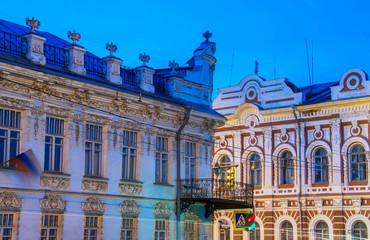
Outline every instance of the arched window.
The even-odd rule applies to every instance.
[[[228,175],[226,171],[227,168],[222,168],[229,165],[231,165],[231,161],[229,157],[225,155],[226,156],[222,156],[222,158],[220,160],[220,165],[222,172],[221,170],[220,178],[222,187],[227,187],[226,183],[227,181],[227,177]]]
[[[294,184],[294,164],[292,156],[293,156],[291,152],[289,151],[285,151],[281,154],[280,161],[280,176],[281,180],[280,181],[282,185]]]
[[[260,234],[261,232],[259,224],[256,221],[255,223],[255,227],[253,231],[251,231],[250,238],[250,240],[259,240],[261,239]]]
[[[281,224],[280,235],[280,240],[293,240],[293,228],[292,224],[288,221],[284,221],[282,225]]]
[[[350,169],[351,181],[365,181],[367,180],[367,176],[366,157],[365,150],[363,146],[357,144],[352,147],[349,154],[350,164]]]
[[[323,148],[319,148],[315,151],[314,158],[314,179],[315,183],[327,183],[328,181],[328,160],[327,151]]]
[[[367,227],[364,222],[360,221],[356,221],[353,225],[352,230],[352,240],[361,240],[368,239]]]
[[[255,185],[261,185],[261,162],[260,157],[257,153],[253,153],[250,158],[250,184]]]
[[[324,240],[329,239],[329,229],[327,223],[323,221],[320,221],[316,224],[315,229],[315,240]]]

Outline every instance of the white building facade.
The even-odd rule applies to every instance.
[[[233,230],[233,220],[235,211],[243,210],[216,211],[214,215],[215,230],[214,239],[218,239],[218,221],[223,218],[230,226],[230,231],[227,239],[341,239],[368,239],[370,227],[370,183],[369,178],[370,160],[370,81],[367,74],[359,69],[350,69],[342,75],[341,80],[299,88],[286,79],[265,80],[256,75],[249,75],[240,81],[238,85],[221,89],[213,104],[213,108],[228,118],[226,125],[216,130],[213,163],[229,162],[238,165],[236,177],[240,181],[254,185],[254,205],[256,217],[256,229],[254,233]]]
[[[179,68],[177,63],[170,62],[171,69],[156,70],[147,66],[149,55],[140,54],[143,65],[132,69],[121,67],[122,60],[112,55],[118,47],[107,43],[107,48],[111,54],[105,58],[99,58],[75,43],[80,37],[78,33],[68,33],[74,44],[70,43],[49,33],[33,30],[39,26],[38,21],[28,19],[27,23],[31,28],[0,20],[0,181],[0,239],[123,239],[176,239],[176,231],[180,232],[180,239],[212,239],[212,220],[204,217],[205,208],[203,203],[196,204],[181,213],[181,229],[176,229],[176,181],[184,177],[188,179],[211,175],[212,139],[216,126],[223,124],[224,118],[210,108],[212,90],[215,44],[209,41],[210,34],[205,34],[206,40],[196,50],[186,66]],[[26,178],[5,161],[29,149],[33,151],[41,169],[41,175]],[[181,175],[177,176],[177,132],[187,119],[184,131],[180,133],[180,159]]]

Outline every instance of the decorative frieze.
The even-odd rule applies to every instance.
[[[43,200],[39,200],[39,206],[42,212],[56,212],[60,213],[64,212],[66,205],[66,204],[62,199],[62,197],[57,194],[53,193],[48,193]]]
[[[124,215],[135,216],[139,215],[141,210],[141,206],[137,204],[137,202],[133,200],[126,200],[121,204],[119,205],[119,209],[120,213]]]
[[[50,176],[44,175],[40,177],[40,187],[43,188],[60,190],[64,190],[69,191],[70,189],[70,179],[69,177],[59,176]]]
[[[155,216],[156,217],[168,217],[170,216],[172,211],[170,207],[166,203],[162,202],[160,202],[153,206],[153,213]]]
[[[122,183],[119,184],[119,190],[118,188],[119,194],[133,196],[142,196],[142,192],[143,186],[140,184]]]
[[[98,198],[99,197],[94,196],[87,198],[86,202],[81,202],[81,207],[84,213],[87,214],[92,214],[103,215],[105,211],[106,207],[106,204],[101,202],[103,201]]]
[[[92,192],[96,193],[100,192],[101,193],[107,193],[108,189],[108,183],[107,181],[87,179],[83,179],[82,182],[81,187],[82,191],[88,192]]]
[[[23,199],[18,198],[17,194],[13,192],[5,191],[1,193],[0,194],[0,211],[20,211],[23,205]]]

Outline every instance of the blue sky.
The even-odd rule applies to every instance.
[[[274,79],[274,65],[277,78],[284,76],[298,86],[309,85],[305,39],[307,38],[310,57],[313,43],[314,82],[318,83],[338,80],[345,71],[353,67],[358,67],[370,73],[370,62],[368,58],[370,51],[369,11],[370,2],[365,0],[344,1],[340,0],[263,0],[197,1],[193,0],[183,1],[166,1],[162,0],[152,1],[117,1],[113,0],[107,1],[28,1],[20,0],[3,2],[0,11],[0,18],[25,25],[25,18],[35,16],[41,23],[40,30],[50,32],[67,40],[67,31],[74,29],[82,35],[79,44],[100,57],[106,57],[105,42],[114,42],[118,47],[117,56],[123,60],[124,65],[134,67],[140,65],[139,54],[145,52],[152,57],[148,65],[155,68],[168,67],[168,61],[174,59],[182,65],[192,56],[192,52],[203,40],[202,33],[209,29],[213,34],[211,40],[217,43],[216,55],[217,59],[214,81],[214,98],[218,92],[217,88],[224,87],[237,84],[243,77],[254,72],[254,63],[256,59],[259,63],[259,75],[267,79]]]

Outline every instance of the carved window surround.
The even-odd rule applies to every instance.
[[[57,172],[46,172],[44,171],[40,177],[40,188],[50,189],[59,190],[70,191],[70,176],[71,175]]]
[[[85,192],[103,193],[107,193],[108,191],[108,179],[106,178],[92,177],[88,176],[84,176],[82,180],[81,186],[81,190]]]
[[[143,184],[143,182],[136,181],[132,181],[124,180],[121,179],[121,180],[118,186],[118,191],[120,195],[137,196],[142,196]]]
[[[127,200],[125,201],[119,205],[119,210],[122,215],[125,216],[137,217],[140,214],[141,210],[141,206],[137,204],[137,202],[133,200]]]
[[[7,191],[3,191],[5,192],[0,193],[0,211],[20,211],[23,205],[23,199],[19,198],[16,193]]]

